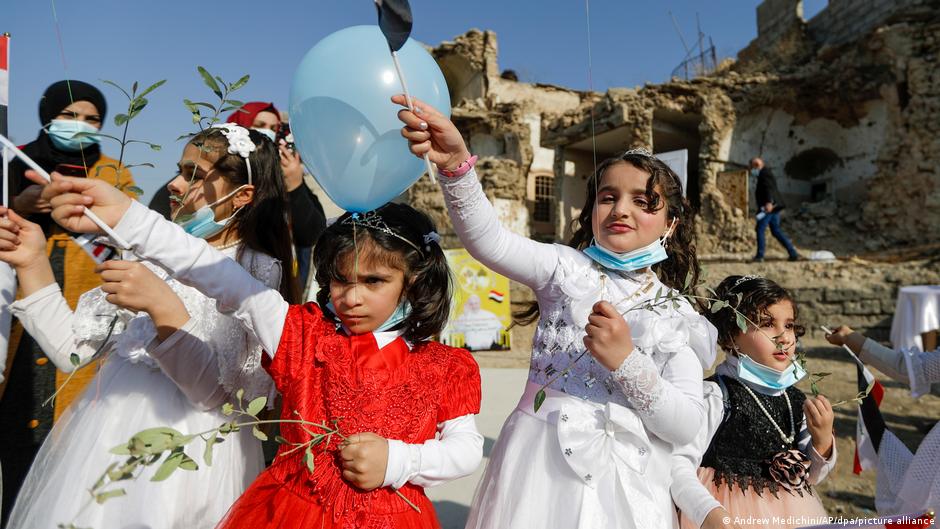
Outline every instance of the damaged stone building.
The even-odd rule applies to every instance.
[[[707,260],[744,261],[754,254],[754,189],[745,169],[750,157],[761,156],[774,171],[789,208],[785,227],[802,253],[828,249],[840,257],[859,256],[868,263],[903,253],[909,259],[935,256],[940,238],[940,50],[940,3],[936,0],[831,0],[825,9],[805,21],[800,0],[765,0],[757,9],[758,36],[735,59],[725,59],[714,72],[690,79],[596,93],[517,81],[511,71],[499,71],[497,37],[493,32],[472,30],[431,50],[449,82],[453,119],[480,160],[476,169],[503,222],[514,231],[543,241],[563,241],[571,235],[571,225],[584,203],[586,179],[593,172],[595,151],[598,161],[630,148],[644,147],[656,153],[685,149],[688,153],[686,194],[698,210],[698,251]],[[446,246],[457,246],[438,188],[424,178],[408,191],[408,202],[431,213],[442,228]],[[856,325],[887,331],[895,290],[889,287],[864,320]],[[897,278],[897,283],[939,282],[935,266],[927,266]],[[817,263],[800,263],[811,276]],[[515,302],[529,296],[514,287]],[[840,272],[850,284],[851,272]]]

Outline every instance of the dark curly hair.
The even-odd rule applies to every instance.
[[[398,237],[380,230],[355,225],[346,221],[352,214],[346,213],[324,231],[314,248],[313,257],[319,289],[316,296],[317,302],[323,308],[329,301],[330,282],[341,278],[339,267],[346,256],[368,243],[380,251],[378,256],[388,265],[402,270],[406,278],[402,297],[411,304],[411,313],[399,326],[404,329],[403,337],[412,342],[428,340],[442,331],[449,317],[453,285],[450,271],[443,249],[435,242],[425,242],[425,235],[437,231],[432,220],[423,212],[404,204],[389,203],[373,211],[391,230],[413,244],[409,244]]]
[[[586,183],[587,195],[579,216],[573,223],[575,232],[567,244],[578,249],[583,249],[590,245],[594,238],[592,218],[600,184],[606,171],[615,164],[626,163],[648,174],[645,192],[648,213],[652,213],[666,207],[667,226],[676,219],[676,227],[669,239],[666,248],[668,259],[651,267],[662,283],[677,290],[683,290],[688,276],[691,287],[698,284],[700,269],[696,254],[695,235],[695,213],[688,200],[684,197],[680,180],[673,170],[659,159],[644,154],[628,151],[624,154],[604,160]],[[538,304],[533,304],[526,309],[513,315],[515,322],[526,326],[539,318]]]
[[[256,147],[248,158],[251,169],[254,192],[252,201],[241,209],[230,221],[242,240],[245,247],[272,256],[280,261],[282,274],[279,291],[288,303],[299,303],[301,295],[294,273],[289,211],[287,195],[283,180],[278,149],[271,140],[259,132],[248,129],[249,137]],[[234,187],[248,184],[248,172],[245,160],[238,154],[228,153],[229,144],[221,129],[213,127],[206,129],[192,137],[188,143],[204,150],[220,153],[219,158],[213,163],[213,168],[220,173],[221,177]]]
[[[768,311],[769,306],[788,300],[793,308],[795,322],[799,319],[798,305],[790,292],[772,280],[761,277],[732,275],[725,278],[715,290],[716,298],[728,303],[753,322],[761,324],[773,318]],[[734,338],[741,334],[734,309],[726,306],[715,312],[705,311],[705,317],[718,329],[718,343],[727,353],[735,354]],[[805,327],[796,322],[794,326],[795,337],[800,338],[805,334]]]

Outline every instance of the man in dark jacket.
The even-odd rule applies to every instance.
[[[780,226],[780,212],[786,207],[777,187],[774,175],[769,168],[765,167],[764,161],[760,158],[753,158],[750,162],[751,174],[757,176],[756,195],[758,210],[756,217],[757,251],[754,262],[763,262],[766,244],[765,233],[769,225],[771,233],[788,251],[790,261],[797,261],[799,256],[796,250]]]

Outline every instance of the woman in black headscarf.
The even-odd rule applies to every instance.
[[[66,375],[59,373],[30,336],[16,323],[11,330],[8,360],[13,357],[5,388],[0,385],[0,425],[0,458],[3,470],[3,517],[4,521],[35,454],[51,428],[54,421],[94,375],[94,367],[90,366],[78,371],[56,399],[54,408],[42,405],[65,380]],[[80,81],[70,80],[56,82],[47,88],[39,104],[39,115],[42,127],[36,140],[20,148],[49,173],[64,164],[90,178],[102,179],[123,189],[134,185],[130,171],[118,166],[118,161],[102,154],[97,137],[77,134],[81,132],[94,133],[101,129],[108,108],[103,94],[94,86]],[[57,281],[73,311],[80,295],[100,284],[100,279],[94,272],[96,261],[49,217],[50,205],[40,198],[41,188],[25,177],[26,166],[17,160],[10,165],[11,189],[13,210],[43,227],[47,240],[47,251]]]

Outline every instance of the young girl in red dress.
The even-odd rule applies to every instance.
[[[160,264],[179,280],[217,300],[220,311],[231,313],[256,335],[267,353],[263,360],[283,398],[282,418],[335,425],[346,439],[336,436],[314,447],[312,472],[304,460],[304,452],[283,444],[275,463],[261,474],[224,517],[219,528],[436,528],[440,526],[423,488],[471,474],[482,458],[482,437],[476,430],[473,416],[479,412],[481,394],[479,368],[468,352],[429,341],[447,322],[452,288],[449,269],[431,219],[407,205],[389,204],[366,214],[345,214],[324,232],[313,253],[319,290],[316,303],[290,306],[277,292],[258,282],[238,264],[100,180],[62,178],[47,186],[46,195],[55,202],[54,218],[72,232],[97,232],[97,227],[87,222],[77,204],[88,205],[134,248],[137,255]],[[289,443],[304,443],[319,431],[294,423],[282,423],[281,434]]]

